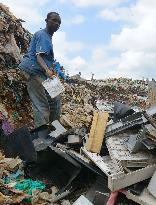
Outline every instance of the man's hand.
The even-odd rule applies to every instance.
[[[54,72],[53,71],[49,69],[45,69],[46,73],[47,76],[51,78],[54,76]]]

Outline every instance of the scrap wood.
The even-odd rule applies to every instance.
[[[103,140],[106,128],[108,119],[109,116],[107,112],[95,112],[94,115],[92,124],[90,132],[88,142],[87,140],[86,146],[85,144],[87,150],[92,152],[99,153],[100,153],[102,144],[103,142]]]

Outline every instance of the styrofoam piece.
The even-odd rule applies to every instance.
[[[156,164],[154,164],[138,170],[137,171],[133,171],[126,174],[118,174],[111,176],[108,177],[108,188],[112,191],[120,190],[121,189],[129,186],[144,180],[149,178],[152,177],[153,173],[154,173],[156,168]]]
[[[150,152],[146,151],[140,151],[136,153],[130,153],[130,152],[125,146],[125,142],[127,141],[127,137],[123,136],[114,136],[106,139],[106,143],[111,159],[114,159],[122,162],[123,165],[125,163],[123,162],[129,161],[133,167],[133,161],[134,161],[136,165],[137,160],[139,164],[139,162],[141,162],[145,163],[145,165],[153,162],[153,163],[155,162],[155,158],[154,157]]]
[[[156,170],[152,177],[149,184],[147,189],[148,189],[151,194],[156,198]]]
[[[103,159],[99,154],[95,153],[94,153],[87,151],[85,147],[81,148],[81,151],[92,161],[108,176],[116,174],[115,175],[118,173],[124,173],[121,168],[117,163],[117,162],[110,159],[106,158]]]
[[[132,200],[137,203],[141,205],[156,205],[156,198],[155,198],[149,193],[147,189],[144,189],[144,190],[139,196],[135,195],[128,191],[127,192],[126,197],[131,200]]]
[[[81,195],[73,204],[74,205],[93,205],[85,196]]]

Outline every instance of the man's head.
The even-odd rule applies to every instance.
[[[60,26],[61,22],[61,19],[58,13],[54,12],[51,12],[47,14],[47,18],[45,19],[46,23],[46,25],[48,32],[52,34],[58,30]]]

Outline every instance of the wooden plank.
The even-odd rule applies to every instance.
[[[88,151],[91,151],[92,145],[94,142],[95,131],[97,124],[98,118],[98,114],[99,116],[98,112],[94,112],[93,120],[92,123],[89,135],[89,138],[85,146]]]
[[[106,128],[108,119],[109,116],[107,112],[95,112],[94,114],[93,121],[90,132],[89,137],[89,139],[86,145],[86,149],[89,151],[97,153],[100,153],[102,144],[103,142],[103,140]]]

